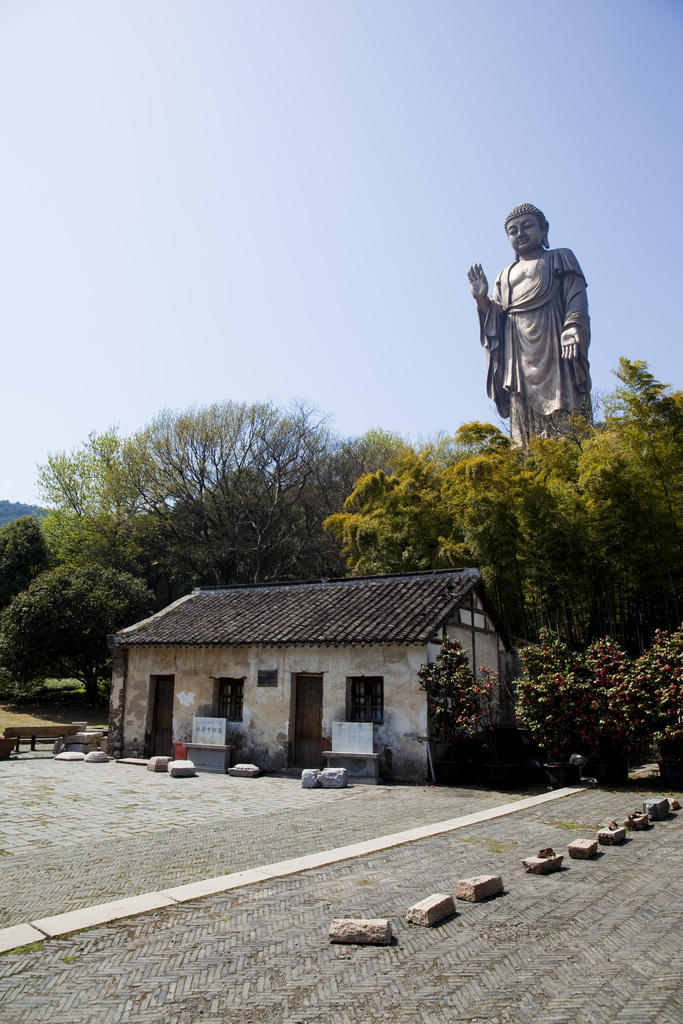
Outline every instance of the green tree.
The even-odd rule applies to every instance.
[[[105,564],[141,576],[155,589],[158,607],[196,584],[214,585],[270,579],[339,575],[345,570],[336,541],[321,527],[324,518],[341,507],[355,480],[367,467],[387,460],[403,443],[393,435],[375,430],[355,440],[340,441],[317,411],[300,405],[284,411],[269,403],[246,404],[226,402],[176,413],[166,410],[129,438],[120,438],[116,430],[91,435],[79,450],[52,455],[41,469],[40,484],[51,507],[46,528],[57,561],[71,565]]]
[[[337,549],[322,532],[322,521],[343,499],[343,466],[338,439],[331,433],[325,421],[315,410],[299,406],[283,412],[270,403],[244,404],[225,402],[176,414],[163,412],[125,444],[124,453],[129,479],[144,512],[156,525],[164,557],[174,573],[181,573],[196,582],[217,585],[314,574],[327,575],[341,568]]]
[[[337,539],[353,573],[384,572],[473,564],[480,568],[488,588],[512,636],[532,641],[542,626],[554,628],[571,647],[581,648],[606,633],[632,653],[644,650],[657,626],[676,627],[683,614],[683,394],[655,380],[644,363],[620,360],[617,389],[605,399],[605,420],[595,426],[578,421],[570,432],[547,439],[534,439],[524,452],[491,424],[467,423],[452,437],[443,435],[392,460],[390,473],[375,472],[359,478],[342,512],[329,518],[326,525]]]
[[[395,460],[393,473],[389,476],[382,470],[366,474],[359,479],[345,504],[345,511],[326,518],[325,526],[336,538],[353,571],[358,575],[410,571],[453,566],[458,559],[465,564],[471,564],[458,542],[461,538],[454,535],[454,523],[441,495],[442,471],[429,451],[419,452],[408,450]]]
[[[0,608],[6,606],[16,594],[28,587],[34,578],[46,569],[49,563],[49,554],[43,531],[38,520],[28,515],[12,521],[0,528]]]
[[[0,665],[17,681],[27,683],[48,677],[76,677],[84,683],[88,700],[95,702],[98,695],[98,681],[110,673],[107,636],[147,615],[151,607],[151,594],[144,584],[130,575],[94,566],[79,568],[61,566],[40,575],[27,590],[17,595],[2,616],[0,638]]]
[[[50,506],[44,525],[47,541],[57,562],[73,566],[103,565],[144,578],[154,585],[152,565],[156,557],[154,547],[154,523],[145,515],[138,495],[131,483],[131,471],[124,458],[124,441],[114,427],[100,434],[92,432],[82,446],[69,452],[52,453],[39,469],[38,483],[44,497]]]

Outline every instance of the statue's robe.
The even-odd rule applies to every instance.
[[[591,413],[590,397],[591,384],[587,354],[590,341],[590,326],[585,278],[573,252],[567,248],[542,252],[527,260],[521,259],[501,272],[496,281],[488,313],[480,316],[482,344],[487,352],[487,391],[503,418],[511,417],[510,429],[512,438],[523,444],[531,435],[550,436],[558,430],[571,413],[577,412],[590,419]],[[576,327],[579,340],[579,356],[574,359],[562,359],[560,335],[570,326]],[[525,272],[522,280],[512,285],[510,279],[512,269]]]

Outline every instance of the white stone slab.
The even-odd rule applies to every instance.
[[[225,745],[226,741],[227,723],[227,719],[221,718],[194,717],[193,722],[193,727],[192,744],[210,744]]]
[[[161,895],[168,897],[177,903],[181,903],[211,895],[213,895],[246,885],[268,880],[275,876],[271,874],[265,869],[250,869],[226,875],[169,888],[162,891]]]
[[[9,927],[0,930],[0,953],[14,949],[18,947],[45,940],[46,935],[27,923]]]
[[[173,905],[177,902],[161,892],[154,892],[97,905],[30,922],[33,926],[51,937],[91,927],[152,910]]]
[[[374,747],[374,727],[372,723],[332,722],[332,750],[336,752],[359,753],[373,753]]]

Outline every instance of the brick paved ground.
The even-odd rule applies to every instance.
[[[47,755],[0,763],[2,814],[0,818],[0,928],[69,910],[299,856],[488,808],[530,793],[502,795],[475,789],[358,786],[344,790],[303,790],[296,779],[268,777],[252,780],[205,774],[182,780],[136,767],[58,762]]]
[[[620,848],[606,848],[594,862],[573,861],[560,874],[538,878],[524,874],[519,860],[547,844],[561,851],[571,839],[594,834],[597,825],[632,810],[645,795],[597,790],[363,858],[171,908],[39,944],[35,950],[0,956],[0,1019],[5,1024],[199,1024],[394,1024],[436,1024],[455,1021],[519,1024],[683,1024],[680,853],[683,843],[683,813],[632,837]],[[388,832],[426,820],[434,821],[508,800],[508,796],[443,790],[375,789],[305,794],[290,780],[266,780],[261,792],[233,790],[244,803],[229,840],[250,829],[263,863],[283,854],[282,829],[300,834],[304,852],[330,847],[330,821],[344,836]],[[41,855],[46,861],[82,847],[91,826],[98,843],[139,849],[140,830],[149,825],[142,842],[156,842],[160,875],[166,878],[168,837],[180,844],[178,819],[154,824],[149,817],[166,797],[151,773],[140,772],[128,785],[130,839],[103,832],[119,799],[112,796],[108,816],[94,806],[81,786],[82,836],[72,842],[55,806],[48,811],[42,801],[23,812],[31,819],[44,814],[52,832]],[[458,904],[458,916],[431,930],[405,925],[404,909],[432,891],[452,892],[456,879],[481,872],[502,873],[506,894],[479,905]],[[398,940],[391,948],[330,946],[326,939],[330,918],[338,916],[389,916]],[[203,809],[211,821],[194,820],[183,855],[189,857],[202,827],[229,828],[231,815],[224,810],[228,780],[218,786],[200,779]],[[34,793],[49,781],[49,770],[36,771]],[[19,765],[2,779],[4,796],[18,792],[9,784]],[[56,894],[54,879],[38,875],[50,899]],[[27,859],[24,853],[2,859],[2,866]],[[180,801],[189,791],[167,789]]]

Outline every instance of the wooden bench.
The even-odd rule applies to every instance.
[[[73,725],[19,726],[5,728],[3,737],[15,740],[15,748],[18,752],[22,741],[30,742],[30,749],[35,750],[36,739],[42,742],[52,742],[65,736],[74,734],[75,729]]]

